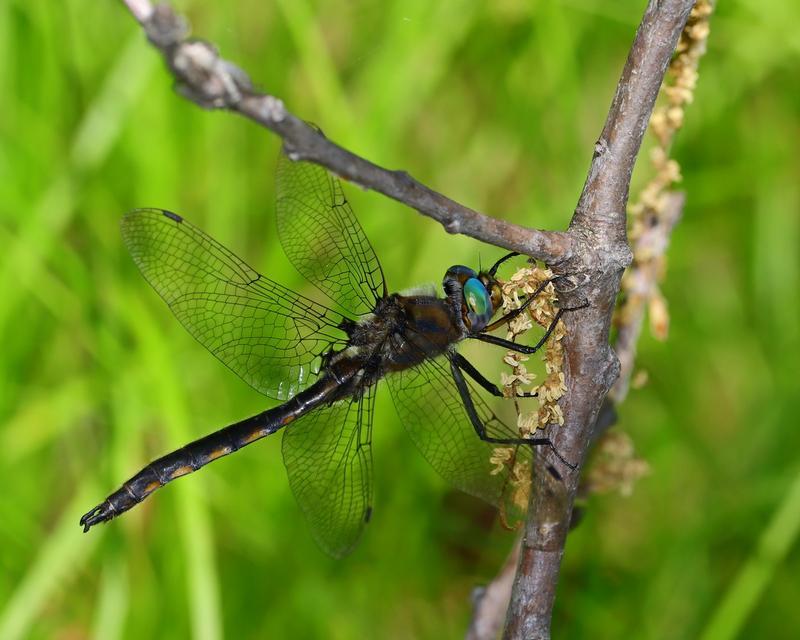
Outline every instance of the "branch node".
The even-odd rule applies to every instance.
[[[284,141],[283,146],[283,151],[289,160],[293,162],[297,162],[303,160],[304,156],[297,148],[292,145],[287,141]]]
[[[148,39],[160,49],[173,47],[186,38],[189,32],[188,22],[166,5],[159,5],[154,8],[145,6],[140,9],[136,16],[143,26]]]
[[[590,277],[588,273],[584,272],[578,273],[570,273],[563,275],[559,275],[554,282],[555,289],[559,294],[571,293],[590,282]]]
[[[231,108],[239,103],[243,95],[252,89],[252,85],[246,73],[233,64],[220,58],[215,47],[209,43],[201,40],[189,40],[178,45],[171,58],[171,66],[179,80],[178,89],[181,94],[205,108]]]
[[[609,152],[610,148],[608,142],[605,138],[601,137],[595,144],[594,149],[594,157],[596,158]]]
[[[631,264],[633,260],[633,252],[628,243],[616,244],[614,250],[611,254],[611,258],[617,267],[623,270],[627,269]]]
[[[281,122],[285,119],[287,112],[283,101],[271,95],[265,95],[258,100],[256,108],[259,116],[265,120],[277,123]],[[289,158],[295,160],[290,153]]]
[[[443,225],[446,232],[452,234],[457,234],[461,233],[462,228],[462,224],[460,218],[453,217],[443,221]]]

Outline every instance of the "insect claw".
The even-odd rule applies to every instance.
[[[571,463],[564,458],[559,452],[555,446],[551,441],[549,447],[560,461],[567,467],[572,471],[574,471],[578,468],[578,464]]]
[[[578,273],[574,273],[570,274],[555,275],[551,281],[559,283],[559,291],[563,293],[571,292],[587,283],[590,280],[586,274]]]
[[[584,299],[584,301],[579,305],[572,307],[561,307],[559,311],[566,312],[571,312],[581,310],[590,306],[590,303],[588,299]]]
[[[563,479],[561,475],[554,466],[550,465],[547,465],[546,469],[551,476],[556,480],[559,481],[563,481]]]
[[[81,517],[80,523],[83,527],[83,532],[86,533],[96,524],[109,520],[113,517],[113,511],[105,508],[107,504],[107,501],[95,507]]]

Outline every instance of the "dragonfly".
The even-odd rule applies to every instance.
[[[430,286],[389,295],[377,256],[345,197],[340,180],[318,165],[292,161],[283,150],[276,170],[277,228],[282,247],[293,266],[334,304],[322,304],[285,287],[262,274],[179,215],[162,209],[137,209],[125,215],[121,223],[122,238],[139,270],[193,337],[248,384],[280,404],[192,442],[148,464],[79,520],[85,532],[128,511],[162,486],[282,429],[282,455],[291,488],[319,547],[336,558],[351,552],[372,515],[373,472],[372,431],[376,384],[385,379],[401,422],[423,456],[451,485],[514,514],[522,508],[512,499],[513,464],[527,464],[560,480],[557,469],[533,453],[536,446],[550,447],[561,458],[549,438],[525,438],[497,417],[475,387],[502,398],[503,392],[457,351],[457,344],[469,338],[530,355],[543,346],[565,309],[559,309],[550,327],[536,345],[524,345],[490,334],[523,312],[539,292],[530,295],[520,307],[492,322],[502,305],[497,269],[517,253],[506,254],[489,269],[476,271],[463,265],[452,266],[443,277],[443,297]],[[498,446],[513,447],[513,463],[498,467],[491,457]]]

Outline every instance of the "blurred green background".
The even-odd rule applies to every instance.
[[[3,0],[0,4],[0,299],[0,638],[460,638],[469,618],[471,588],[492,578],[514,541],[482,506],[449,490],[414,450],[382,393],[375,426],[376,511],[358,549],[344,561],[330,560],[316,548],[290,492],[281,462],[279,438],[267,439],[165,489],[123,518],[83,536],[78,517],[151,458],[269,405],[187,335],[132,265],[118,234],[119,216],[135,206],[158,206],[179,212],[283,284],[308,290],[277,246],[272,179],[280,141],[233,114],[204,112],[178,97],[156,53],[119,2]],[[630,498],[596,496],[568,542],[553,624],[557,638],[791,638],[800,630],[800,472],[798,422],[800,411],[800,161],[796,150],[800,135],[800,4],[777,0],[720,1],[694,102],[675,146],[689,197],[684,219],[674,236],[665,288],[673,326],[667,344],[643,337],[639,360],[650,381],[620,408],[620,422],[653,469]],[[300,116],[318,123],[328,136],[385,166],[406,169],[424,182],[477,209],[518,223],[563,229],[568,222],[645,0],[543,2],[446,0],[288,0],[209,3],[181,1],[197,35],[211,40]],[[378,195],[348,188],[353,206],[383,263],[390,289],[439,280],[448,265],[487,263],[502,252],[466,238],[448,236],[437,224]],[[648,179],[647,165],[641,161],[634,183]]]

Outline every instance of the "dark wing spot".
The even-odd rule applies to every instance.
[[[368,506],[365,511],[364,518],[364,522],[367,523],[370,521],[372,513],[372,507]]]
[[[173,220],[178,223],[182,223],[183,222],[183,218],[177,214],[174,213],[166,210],[162,210],[163,215]]]

